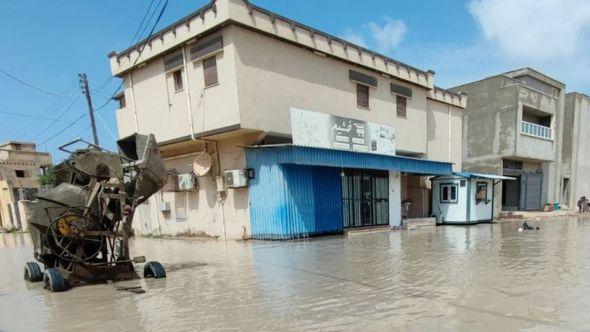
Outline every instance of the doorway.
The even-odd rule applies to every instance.
[[[516,181],[510,180],[502,180],[502,211],[515,211],[519,210],[520,202],[520,176],[514,176],[516,179]]]
[[[388,173],[380,171],[356,170],[349,169],[344,171],[344,175],[342,178],[342,193],[344,224],[344,228],[365,227],[385,225],[389,225],[389,199],[388,195],[389,189]]]

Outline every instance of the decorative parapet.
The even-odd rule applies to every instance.
[[[207,33],[228,25],[237,25],[310,50],[320,55],[328,56],[373,70],[387,76],[403,80],[428,89],[434,89],[434,72],[421,70],[337,37],[302,24],[252,4],[246,0],[213,0],[207,5],[156,33],[150,38],[142,41],[119,53],[111,52],[109,56],[113,75],[120,76],[130,69],[173,48],[189,43]]]
[[[434,100],[452,105],[458,107],[462,108],[466,108],[467,99],[467,95],[464,93],[458,93],[435,86],[429,93],[428,98]]]

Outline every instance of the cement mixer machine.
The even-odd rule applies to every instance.
[[[78,139],[59,148],[63,151],[71,153],[70,157],[55,167],[56,187],[38,195],[28,219],[30,232],[34,246],[34,258],[44,266],[43,273],[37,262],[27,262],[24,269],[24,278],[32,282],[43,281],[45,288],[53,292],[63,291],[71,287],[82,284],[135,279],[139,277],[135,271],[134,263],[146,263],[143,256],[132,258],[129,249],[129,240],[132,235],[131,223],[136,206],[146,200],[165,185],[166,173],[154,136],[136,134],[117,141],[119,153],[111,152]],[[144,264],[143,277],[163,278],[167,276],[161,263],[151,261]],[[71,152],[68,147],[84,143],[84,148]]]

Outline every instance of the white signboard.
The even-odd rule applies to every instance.
[[[337,116],[294,108],[290,108],[291,124],[293,141],[293,145],[334,149],[372,153],[395,156],[395,131],[393,127]]]

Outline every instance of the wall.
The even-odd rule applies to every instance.
[[[148,201],[137,208],[133,223],[136,233],[146,235],[188,235],[206,237],[234,239],[249,239],[251,234],[250,225],[248,199],[248,192],[247,188],[228,189],[222,194],[217,192],[215,172],[211,171],[205,176],[198,177],[199,186],[198,190],[186,192],[159,192],[153,195]],[[252,135],[245,135],[220,140],[217,144],[217,153],[219,157],[219,167],[222,175],[225,170],[245,168],[245,152],[240,146],[251,144]],[[173,157],[165,160],[166,170],[174,169],[179,173],[191,173],[192,169],[193,153],[182,157]],[[166,213],[160,212],[159,207],[161,202],[166,202],[170,204],[171,211]]]
[[[570,130],[564,131],[563,155],[563,160],[570,170],[567,174],[570,178],[569,191],[565,193],[569,195],[570,207],[575,208],[578,199],[582,196],[590,197],[590,152],[588,148],[588,142],[590,142],[590,132],[588,128],[590,125],[590,97],[577,93],[570,93],[566,95],[565,110],[564,128],[570,128]]]
[[[38,188],[39,186],[37,179],[41,172],[41,167],[50,166],[52,162],[49,153],[29,151],[0,150],[0,180],[9,181],[14,188]],[[20,178],[16,176],[15,170],[22,170],[26,172],[26,177]]]
[[[427,101],[427,153],[426,158],[432,160],[449,162],[453,163],[453,171],[461,171],[462,167],[462,120],[464,109],[429,98]]]
[[[463,170],[495,174],[502,174],[502,158],[541,162],[544,176],[543,185],[543,204],[560,200],[561,164],[553,161],[561,159],[561,149],[563,122],[563,95],[564,85],[533,70],[526,68],[521,70],[491,77],[454,88],[455,92],[462,91],[467,93],[467,108],[463,117]],[[552,127],[554,131],[554,140],[549,140],[528,136],[521,133],[522,110],[524,105],[552,115]],[[525,74],[531,76],[530,82],[549,84],[558,90],[551,90],[552,95],[547,95],[531,87],[524,86],[522,82]],[[501,201],[502,185],[497,185],[494,211],[498,214],[501,210]],[[518,76],[520,81],[513,79],[510,75]]]
[[[402,189],[401,186],[401,181],[402,177],[400,172],[394,171],[389,171],[389,217],[390,221],[389,225],[394,228],[402,226],[401,205],[402,201],[401,196]]]
[[[160,142],[190,135],[191,131],[198,133],[239,124],[238,106],[236,80],[234,61],[234,45],[232,28],[228,28],[221,31],[224,46],[222,52],[215,53],[217,64],[218,84],[205,88],[201,60],[191,62],[189,52],[190,45],[185,48],[187,67],[176,67],[183,69],[184,89],[178,92],[174,92],[173,82],[170,74],[165,73],[163,56],[158,57],[125,75],[125,89],[126,107],[116,111],[120,138],[136,132],[143,133],[153,133]],[[191,109],[188,108],[188,98],[190,98]]]
[[[418,154],[426,154],[426,102],[427,90],[398,81],[393,80],[348,64],[325,57],[317,55],[312,52],[241,28],[235,29],[236,61],[241,124],[245,128],[252,128],[286,134],[290,134],[289,107],[293,107],[363,120],[392,126],[396,129],[397,143],[396,150]],[[358,108],[356,100],[356,84],[349,79],[349,68],[377,78],[379,86],[370,88],[370,104],[369,109]],[[391,82],[411,88],[414,96],[407,102],[407,118],[396,117],[396,97],[390,90]]]
[[[493,219],[492,215],[493,181],[489,179],[471,179],[471,203],[470,213],[471,217],[470,220],[471,222],[482,221],[490,221]],[[484,202],[477,203],[476,199],[477,191],[476,193],[477,187],[476,186],[477,182],[483,182],[487,183],[487,198],[489,201],[488,205]]]
[[[248,167],[254,169],[256,176],[252,179],[249,187],[250,207],[250,216],[253,238],[264,239],[291,239],[337,233],[341,233],[343,229],[343,224],[340,169],[336,168],[280,164],[264,158],[255,151],[248,151]]]
[[[440,177],[432,181],[432,205],[433,213],[437,218],[437,222],[441,222],[441,217],[444,217],[444,221],[450,223],[465,223],[467,219],[466,217],[467,191],[467,186],[461,187],[460,184],[460,179],[453,177]],[[440,203],[440,188],[441,184],[446,184],[448,183],[457,185],[457,203]]]

